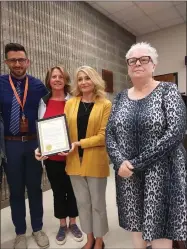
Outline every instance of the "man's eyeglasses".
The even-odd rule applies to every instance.
[[[135,58],[135,57],[127,59],[127,64],[130,66],[132,66],[136,64],[138,60],[140,63],[141,64],[147,64],[151,61],[152,61],[151,57],[149,56],[143,56],[139,58]]]
[[[27,58],[13,58],[9,59],[6,59],[7,62],[12,64],[16,64],[18,62],[20,64],[24,64],[27,60]]]

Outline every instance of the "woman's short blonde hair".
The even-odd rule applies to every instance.
[[[106,96],[105,87],[105,82],[101,77],[96,70],[91,67],[87,66],[81,66],[76,70],[75,75],[74,83],[72,93],[75,96],[82,96],[82,94],[78,86],[78,76],[79,72],[83,72],[90,78],[94,85],[94,97],[97,98],[104,98]]]
[[[70,93],[71,93],[70,77],[68,72],[66,70],[64,66],[58,65],[53,67],[52,67],[48,69],[45,80],[45,84],[48,90],[51,91],[50,81],[52,73],[54,69],[58,69],[62,74],[64,77],[64,84],[65,82],[64,88],[64,92],[65,94]]]
[[[132,52],[137,51],[135,50],[143,49],[147,50],[148,54],[146,55],[150,56],[154,64],[157,65],[158,63],[158,55],[157,50],[148,43],[146,42],[141,42],[139,43],[133,44],[126,54],[126,59],[129,59],[130,57]]]

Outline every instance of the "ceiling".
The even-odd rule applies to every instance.
[[[186,23],[186,1],[153,1],[155,2],[147,1],[140,2],[138,1],[128,1],[122,0],[120,1],[87,1],[88,5],[89,4],[103,14],[114,21],[127,30],[132,33],[136,36],[140,36],[148,33],[156,31],[179,24]]]

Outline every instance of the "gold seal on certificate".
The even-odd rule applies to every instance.
[[[65,114],[61,115],[55,116],[54,117],[41,119],[37,121],[36,120],[37,133],[39,148],[42,156],[46,156],[58,154],[60,152],[67,152],[71,149],[71,145],[69,135],[66,118]]]
[[[46,145],[46,149],[47,151],[51,151],[52,149],[52,145],[48,144],[50,145]]]

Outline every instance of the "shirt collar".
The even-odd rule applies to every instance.
[[[11,78],[14,84],[17,84],[17,82],[21,82],[22,85],[23,83],[24,85],[25,81],[27,75],[23,78],[22,79],[18,79],[12,75],[10,73],[11,77]]]
[[[65,98],[65,102],[66,101],[70,99],[70,94],[68,92]]]

